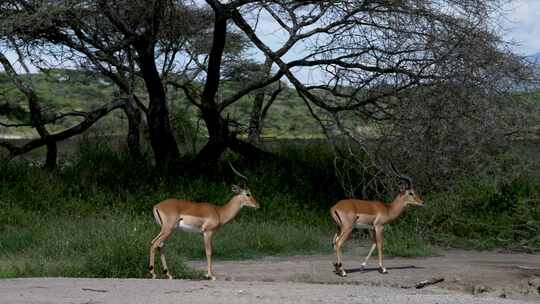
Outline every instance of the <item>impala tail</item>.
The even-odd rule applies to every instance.
[[[337,230],[332,239],[332,247],[335,249],[338,236],[341,230],[342,221],[337,211],[335,210],[331,210],[331,215],[336,223],[336,226]]]
[[[156,223],[161,226],[162,224],[162,220],[158,210],[154,206],[153,211],[153,213]]]

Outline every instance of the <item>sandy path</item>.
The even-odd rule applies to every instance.
[[[361,260],[356,253],[345,257],[346,267],[349,271],[348,278],[341,278],[332,273],[332,255],[280,257],[243,261],[215,261],[215,269],[218,281],[119,279],[36,278],[0,280],[0,304],[62,303],[214,303],[295,303],[390,303],[394,304],[409,303],[484,303],[540,303],[540,255],[508,254],[486,252],[450,251],[443,256],[424,258],[388,258],[386,265],[391,274],[381,275],[376,272],[374,267],[362,272],[357,270]],[[445,277],[444,282],[421,289],[411,288],[415,282],[434,277]],[[191,266],[204,269],[205,263],[201,261],[191,261]]]
[[[426,290],[407,290],[384,287],[339,285],[328,285],[301,283],[273,282],[193,281],[175,280],[171,281],[165,280],[76,279],[60,278],[26,279],[0,280],[0,303],[11,304],[48,303],[52,304],[83,303],[89,304],[108,303],[112,304],[129,303],[158,303],[163,304],[172,303],[269,303],[296,303],[391,303],[395,304],[408,303],[420,303],[457,304],[462,303],[509,304],[528,303],[523,301],[494,298],[474,297],[470,295]]]
[[[296,256],[290,257],[270,257],[257,260],[235,261],[216,261],[214,268],[218,276],[225,280],[242,281],[289,282],[299,282],[333,284],[347,284],[390,287],[399,288],[409,287],[420,281],[437,277],[445,278],[443,282],[429,288],[486,296],[534,300],[540,302],[540,255],[524,254],[508,254],[492,252],[454,251],[447,252],[442,256],[423,258],[385,258],[385,265],[389,271],[389,275],[381,275],[376,270],[376,258],[370,261],[367,270],[362,272],[359,268],[363,258],[362,253],[347,254],[344,258],[344,265],[349,275],[344,279],[334,274],[332,265],[333,255]],[[191,261],[190,266],[204,270],[206,265],[204,261]]]

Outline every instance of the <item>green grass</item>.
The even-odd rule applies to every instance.
[[[159,230],[151,212],[152,205],[169,197],[174,197],[213,202],[222,205],[233,196],[230,185],[234,182],[234,175],[227,171],[214,174],[218,178],[187,176],[172,180],[162,180],[154,174],[148,158],[138,164],[130,163],[123,153],[114,151],[110,146],[97,143],[83,142],[79,151],[69,161],[70,165],[55,173],[48,173],[23,162],[0,162],[0,223],[0,277],[45,276],[124,277],[146,277],[150,241]],[[324,191],[314,191],[314,186],[308,188],[302,181],[303,191],[312,191],[310,204],[302,204],[301,191],[291,190],[298,185],[284,186],[282,167],[277,164],[268,164],[242,171],[249,176],[252,190],[262,207],[257,210],[247,208],[241,211],[236,220],[222,228],[214,238],[214,258],[219,259],[242,259],[262,256],[330,252],[330,237],[334,229],[328,217],[321,217],[320,209],[310,210],[314,203],[329,200]],[[167,255],[171,270],[177,277],[198,278],[201,272],[185,267],[184,259],[204,259],[203,236],[179,232],[173,235],[167,245]],[[305,167],[292,165],[288,169],[290,179],[296,179],[307,173]],[[220,177],[227,175],[229,180],[225,181]]]
[[[540,182],[532,178],[519,177],[508,182],[499,182],[495,179],[481,178],[471,178],[460,182],[450,191],[433,195],[429,198],[430,206],[420,216],[425,220],[424,224],[428,226],[428,240],[443,246],[484,250],[496,248],[530,252],[540,252]]]
[[[111,212],[103,212],[89,216],[63,216],[11,210],[13,214],[18,214],[18,223],[4,224],[0,238],[0,277],[43,276],[110,277],[143,277],[147,276],[148,253],[150,241],[160,228],[155,224],[150,212],[146,216]],[[217,259],[242,259],[270,255],[324,252],[330,252],[329,230],[326,225],[313,226],[300,223],[285,225],[277,221],[254,221],[250,215],[250,211],[243,210],[240,219],[224,227],[215,235],[213,257]],[[204,248],[201,235],[178,232],[171,236],[166,249],[169,266],[175,275],[185,278],[198,278],[202,274],[198,271],[187,268],[183,262],[187,259],[205,259]]]
[[[0,277],[57,276],[110,277],[146,277],[149,242],[159,229],[151,213],[152,205],[169,197],[175,197],[223,204],[233,196],[229,186],[236,180],[226,165],[204,176],[179,176],[168,181],[155,176],[149,156],[135,165],[123,154],[102,143],[84,142],[60,172],[48,173],[22,162],[0,162]],[[260,204],[260,209],[243,209],[235,220],[221,229],[214,238],[214,258],[219,259],[242,259],[273,255],[310,254],[328,254],[329,261],[333,260],[330,240],[336,229],[328,213],[329,207],[344,196],[333,174],[332,156],[323,145],[316,143],[311,145],[288,144],[274,149],[284,160],[245,167],[238,160],[234,163],[250,178],[250,188]],[[463,178],[443,192],[425,195],[426,208],[410,208],[394,223],[385,227],[385,254],[399,256],[428,256],[438,252],[437,246],[473,249],[488,249],[501,248],[532,252],[540,252],[540,182],[532,177],[493,178],[488,176]],[[186,268],[185,259],[205,259],[202,236],[177,231],[166,245],[169,268],[176,277],[199,278],[203,271]],[[346,250],[355,250],[359,242],[348,242]],[[367,237],[362,243],[370,242]]]

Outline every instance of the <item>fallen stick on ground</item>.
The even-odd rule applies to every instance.
[[[517,268],[527,270],[540,270],[540,267],[536,267],[524,266],[518,265]]]
[[[81,289],[84,291],[99,292],[103,293],[108,292],[108,290],[100,289],[84,288]]]
[[[420,282],[415,283],[415,287],[416,289],[420,289],[430,285],[436,284],[445,280],[441,277],[438,278],[432,278],[428,280],[418,281]]]

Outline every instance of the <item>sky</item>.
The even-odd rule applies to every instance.
[[[540,53],[540,0],[505,0],[509,2],[502,7],[501,14],[494,20],[504,41],[508,41],[510,47],[513,52],[521,56],[526,56]],[[260,17],[259,25],[257,31],[263,41],[274,50],[280,47],[288,35],[275,23],[270,15],[262,13]],[[314,84],[325,78],[325,73],[315,69],[302,68],[293,70],[294,74],[304,82]],[[287,61],[298,59],[304,56],[303,45],[299,44],[289,51],[283,58]],[[263,62],[264,58],[260,51],[255,50],[250,54],[253,59]]]
[[[517,42],[517,45],[513,46],[513,51],[520,55],[529,55],[540,52],[540,0],[514,0],[505,8],[506,14],[502,21],[502,24],[505,29],[503,36],[506,40]]]
[[[509,3],[504,7],[503,14],[499,19],[502,29],[502,35],[503,39],[512,43],[511,47],[514,52],[519,55],[525,56],[533,54],[540,53],[540,0],[508,0]],[[271,46],[279,46],[284,35],[277,30],[270,27],[263,31],[267,36],[262,39]],[[292,49],[290,54],[287,55],[285,59],[290,60],[298,56]],[[13,53],[7,53],[8,57],[13,63],[16,59]],[[303,72],[307,73],[302,78],[310,78],[308,70]],[[263,61],[262,55],[256,55],[253,57],[261,57],[259,61]],[[35,67],[31,67],[32,72],[36,71]],[[3,69],[0,66],[0,71]]]
[[[503,7],[501,16],[495,20],[501,27],[501,32],[502,36],[505,41],[511,42],[513,51],[519,55],[530,55],[540,52],[540,0],[505,0],[509,2]],[[270,21],[265,22],[264,18],[271,20],[271,17],[263,15],[261,25],[258,30],[259,33],[264,32],[267,36],[265,40],[270,46],[274,45],[279,46],[283,39],[283,33],[279,31],[279,27]],[[484,0],[475,0],[479,2]]]

